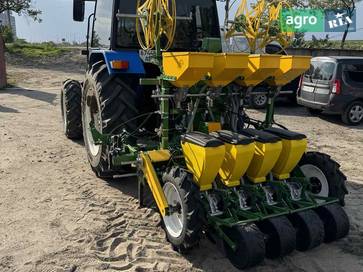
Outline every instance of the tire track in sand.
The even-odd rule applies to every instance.
[[[72,235],[69,239],[80,241],[87,244],[88,248],[87,253],[94,258],[95,263],[91,265],[87,265],[87,269],[100,269],[140,271],[154,270],[161,271],[189,271],[193,270],[192,265],[178,253],[174,251],[171,245],[167,242],[165,233],[161,226],[161,216],[151,208],[140,208],[137,200],[132,193],[128,194],[123,192],[133,191],[136,184],[136,180],[123,180],[106,182],[95,178],[91,184],[87,179],[81,183],[77,180],[80,191],[79,200],[84,202],[83,215],[78,221],[82,225],[86,222],[93,221],[101,226],[97,232],[90,234],[92,240],[84,238],[87,236],[81,231]],[[67,183],[69,185],[73,184],[72,194],[74,194],[74,180]],[[120,183],[122,188],[115,189]]]

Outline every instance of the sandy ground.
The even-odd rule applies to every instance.
[[[132,180],[119,180],[108,182],[96,178],[88,165],[83,143],[68,141],[62,133],[59,92],[59,87],[64,79],[71,77],[81,79],[82,75],[78,67],[56,66],[54,70],[28,67],[8,66],[9,79],[20,88],[0,90],[0,205],[0,271],[197,271],[236,271],[208,239],[202,241],[200,246],[186,257],[174,252],[166,240],[165,235],[160,225],[160,216],[154,210],[146,208],[138,209],[136,197],[136,183]],[[311,149],[329,153],[342,165],[342,169],[349,179],[346,210],[350,218],[352,227],[349,237],[330,244],[325,244],[307,253],[296,252],[280,260],[265,260],[263,264],[249,271],[363,271],[363,180],[362,176],[363,164],[363,126],[352,128],[343,126],[336,117],[311,117],[300,107],[291,107],[283,103],[277,112],[277,120],[294,130],[308,134]],[[252,115],[261,116],[260,112],[252,111]]]

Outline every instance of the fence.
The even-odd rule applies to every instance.
[[[317,56],[348,56],[363,57],[363,50],[357,50],[337,49],[319,49],[299,48],[289,48],[286,50],[288,54],[293,55],[304,55],[316,57]]]

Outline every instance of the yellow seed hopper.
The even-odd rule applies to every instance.
[[[212,87],[222,87],[227,85],[243,75],[248,69],[248,54],[240,53],[225,53],[221,54],[214,54],[214,66],[211,72],[211,80],[208,81],[208,85]]]
[[[176,80],[171,82],[175,87],[184,88],[189,88],[196,84],[208,75],[213,70],[214,64],[214,55],[216,55],[212,53],[196,52],[164,52],[162,56],[163,56],[163,66],[164,74],[168,76],[172,76],[176,78]]]
[[[276,72],[280,69],[280,61],[281,55],[264,55],[252,54],[254,55],[249,55],[248,60],[248,69],[244,71],[242,80],[236,80],[236,83],[246,87],[255,86],[264,81],[270,77],[275,76]]]
[[[282,150],[278,160],[272,170],[273,175],[278,179],[286,179],[290,177],[290,173],[296,166],[305,152],[307,147],[307,139],[305,135],[291,131],[283,129],[277,128],[270,128],[265,130],[267,132],[275,135],[281,138],[282,144]]]
[[[197,132],[191,132],[186,134],[181,137],[181,143],[184,156],[187,167],[194,177],[195,182],[199,185],[200,190],[203,191],[208,190],[212,188],[212,184],[218,173],[218,172],[222,165],[225,154],[225,147],[223,142],[213,137],[203,133]]]
[[[211,133],[212,136],[224,142],[226,150],[223,162],[221,167],[219,171],[220,179],[226,186],[231,187],[240,186],[240,179],[246,172],[254,156],[255,149],[255,145],[253,139],[233,132],[224,130],[221,130]]]
[[[279,137],[264,131],[257,130],[253,129],[245,129],[239,132],[242,133],[240,134],[250,137],[255,140],[255,151],[254,156],[247,170],[247,176],[252,182],[257,183],[266,182],[266,177],[275,165],[279,158],[282,150],[282,143]]]
[[[310,65],[311,57],[309,56],[281,56],[280,59],[280,67],[276,72],[275,77],[268,81],[269,84],[276,86],[281,86],[285,85],[290,82],[309,69]]]

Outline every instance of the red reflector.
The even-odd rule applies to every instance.
[[[341,92],[341,81],[339,80],[335,80],[333,84],[332,93],[339,95]]]
[[[129,65],[128,61],[118,60],[114,60],[110,62],[111,64],[111,68],[117,70],[124,70],[128,69]]]

